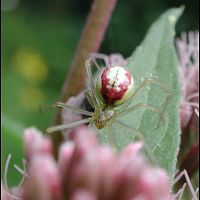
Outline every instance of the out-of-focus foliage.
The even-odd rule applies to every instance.
[[[46,110],[43,114],[39,113],[39,107],[42,105],[50,104],[58,99],[60,91],[60,89],[75,49],[81,28],[81,23],[77,20],[72,20],[66,17],[57,19],[46,14],[42,13],[34,15],[34,14],[27,11],[15,10],[16,11],[4,12],[2,14],[3,19],[2,30],[2,70],[3,74],[2,79],[2,87],[3,91],[2,99],[3,107],[2,111],[23,122],[24,124],[29,126],[34,124],[44,129],[49,123],[49,114],[46,115]]]
[[[7,116],[5,115],[1,115],[2,119],[2,128],[1,126],[2,133],[1,137],[3,142],[2,143],[2,147],[3,151],[1,155],[2,162],[1,163],[1,169],[3,169],[1,173],[2,176],[0,177],[3,177],[4,171],[5,161],[7,157],[10,153],[12,153],[12,157],[11,164],[9,168],[8,181],[9,179],[8,184],[16,185],[17,184],[20,182],[21,176],[13,167],[13,164],[17,164],[20,166],[22,166],[23,150],[22,139],[22,135],[23,125],[18,122],[13,120]]]

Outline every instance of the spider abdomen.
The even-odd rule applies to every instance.
[[[99,76],[98,76],[96,89],[102,101],[107,105],[111,105],[116,106],[120,105],[124,102],[132,95],[134,88],[134,81],[132,75],[132,74],[122,67],[118,66],[114,66],[110,67],[106,67]]]

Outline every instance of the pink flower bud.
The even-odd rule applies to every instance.
[[[10,200],[10,198],[7,193],[2,183],[1,184],[1,200]]]
[[[72,157],[74,149],[74,143],[72,142],[67,142],[63,144],[60,148],[58,161],[59,171],[62,179],[63,178],[64,178],[66,174],[66,173],[69,169],[69,167]]]
[[[98,191],[97,189],[98,199],[109,199],[109,191],[111,187],[111,176],[113,168],[116,164],[117,158],[117,156],[113,153],[112,149],[106,146],[102,146],[98,151],[98,158],[96,162],[98,163],[97,166],[97,185]]]
[[[73,192],[78,188],[84,188],[90,191],[97,192],[98,190],[98,173],[99,169],[98,156],[98,151],[93,149],[91,152],[88,152],[81,157],[79,157],[79,160],[74,160],[74,163],[72,159],[72,162],[70,168],[67,173],[66,180],[66,187],[67,185],[69,191],[72,192]]]
[[[121,154],[128,157],[129,156],[133,157],[137,154],[138,154],[141,149],[142,149],[143,145],[143,143],[141,142],[135,142],[131,144],[130,144],[127,146],[125,148],[122,152]]]
[[[190,105],[186,103],[185,104],[184,102],[180,104],[180,112],[179,110],[180,114],[181,124],[181,129],[184,130],[184,129],[188,124],[191,118],[193,110],[192,109]]]
[[[98,200],[95,196],[95,195],[88,191],[84,190],[77,190],[72,196],[70,199],[71,200]]]
[[[138,186],[137,187],[139,195],[142,194],[146,197],[147,200],[169,200],[170,198],[169,193],[170,195],[169,188],[168,179],[167,175],[163,170],[159,169],[155,169],[146,168],[148,169],[144,170],[138,182]]]
[[[21,187],[14,187],[10,189],[10,193],[11,193],[13,197],[14,197],[16,198],[12,198],[10,199],[19,200],[23,200],[23,188]]]
[[[24,200],[60,200],[61,198],[61,183],[57,166],[55,162],[51,156],[45,155],[40,155],[42,156],[37,155],[32,159],[30,163],[30,167],[28,173],[30,177],[26,179],[26,181],[24,185]]]
[[[83,125],[78,127],[72,129],[72,130],[69,134],[69,139],[73,140],[76,144],[75,152],[74,152],[76,156],[80,156],[84,154],[87,152],[92,151],[92,149],[96,148],[98,145],[96,138],[95,131],[94,133],[93,129],[87,127]],[[79,155],[80,153],[81,155]]]
[[[44,137],[40,131],[35,128],[28,128],[24,130],[24,137],[25,149],[26,157],[28,161],[35,155],[42,154],[51,154],[52,152],[52,144],[50,138]]]
[[[129,146],[129,149],[124,150],[119,156],[116,162],[115,166],[113,166],[111,181],[110,198],[117,200],[128,199],[135,195],[135,191],[137,188],[138,181],[141,175],[146,167],[143,157],[140,155],[135,152],[137,152],[136,148]],[[133,154],[131,156],[131,149]],[[135,146],[138,146],[138,142],[137,145]]]

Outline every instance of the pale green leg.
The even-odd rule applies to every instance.
[[[92,93],[90,89],[89,91],[86,91],[85,94],[86,97],[92,107],[95,108],[96,102]]]
[[[162,91],[166,93],[166,97],[164,102],[162,111],[161,111],[158,109],[157,109],[145,104],[142,105],[144,105],[143,107],[153,111],[154,112],[159,114],[161,119],[160,121],[159,119],[158,128],[162,119],[163,121],[164,117],[164,113],[169,102],[169,101],[171,94],[170,92],[159,83],[152,79],[150,79],[146,78],[135,91],[128,101],[126,102],[125,102],[123,106],[119,109],[120,115],[124,112],[127,113],[126,111],[126,107],[130,112],[129,108],[127,108],[136,96],[142,89],[151,84],[152,84],[156,86],[162,90]],[[135,110],[133,106],[132,108],[134,110]],[[143,106],[138,106],[141,107]]]
[[[167,95],[167,99],[169,98],[170,94],[170,92],[159,83],[152,79],[150,79],[146,78],[135,91],[132,95],[129,100],[128,99],[121,108],[123,110],[125,110],[130,104],[135,97],[142,89],[151,84],[155,85],[165,92]]]
[[[56,132],[57,131],[66,129],[75,127],[83,124],[88,123],[93,119],[91,118],[85,118],[87,119],[78,120],[80,121],[72,122],[67,124],[63,124],[47,128],[46,132],[47,130],[47,134],[48,133]]]
[[[117,111],[116,112],[116,116],[119,117],[127,114],[138,109],[144,108],[142,109],[147,109],[159,115],[161,120],[165,120],[163,119],[163,115],[162,112],[158,109],[153,107],[146,104],[140,103],[137,104],[132,107],[128,108],[125,110],[119,111],[121,110]],[[158,126],[159,128],[160,121],[159,119]]]
[[[96,91],[96,86],[94,82],[92,73],[91,68],[91,63],[93,63],[100,73],[100,68],[101,68],[93,57],[90,57],[86,62],[86,71],[88,76],[90,88],[91,90],[87,92],[87,98],[88,98],[90,103],[92,104],[94,108],[99,105],[101,105],[101,101],[99,101],[99,98]]]
[[[98,96],[96,91],[96,87],[94,82],[91,70],[90,61],[90,60],[89,58],[86,62],[86,70],[87,74],[90,87],[92,94],[94,97],[94,101],[95,107],[99,105],[101,105],[101,103]]]
[[[91,116],[93,115],[93,113],[82,109],[77,107],[73,106],[60,102],[56,102],[54,105],[55,107],[59,107],[70,110],[76,112],[77,112],[84,115]]]
[[[97,68],[99,72],[101,67],[98,65],[98,64],[95,58],[93,57],[89,57],[88,61],[91,63],[92,61],[93,63]]]
[[[96,59],[100,59],[104,61],[105,65],[108,66],[110,65],[109,59],[107,55],[99,53],[91,53],[89,56]]]

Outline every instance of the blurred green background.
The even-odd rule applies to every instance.
[[[79,37],[83,27],[92,2],[91,0],[59,0],[55,1],[51,0],[2,0],[1,17],[2,15],[2,121],[2,136],[3,164],[8,153],[12,153],[13,157],[12,162],[20,163],[23,150],[21,139],[22,130],[26,127],[35,126],[44,131],[50,124],[54,115],[54,111],[49,109],[39,113],[39,107],[43,105],[50,105],[59,99],[61,88],[74,54]],[[100,52],[108,54],[118,52],[128,57],[142,40],[152,22],[157,19],[159,15],[169,8],[178,6],[185,5],[185,11],[179,22],[176,30],[178,36],[182,31],[195,30],[199,29],[198,25],[199,15],[199,0],[159,0],[155,1],[143,0],[118,0],[116,8],[114,12],[103,42]],[[15,184],[17,179],[13,177],[10,184]],[[10,177],[18,176],[11,170]]]

